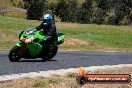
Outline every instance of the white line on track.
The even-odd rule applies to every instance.
[[[68,73],[76,73],[77,71],[77,69],[75,68],[70,68],[68,69],[62,69],[56,70],[42,71],[36,72],[22,73],[16,74],[4,75],[0,76],[0,80],[1,82],[17,79],[23,77],[37,77],[38,76],[49,77],[53,75],[66,75]],[[132,66],[132,64],[120,64],[118,65],[111,65],[97,66],[84,67],[85,70],[88,71],[93,71],[99,69],[105,69],[118,67],[131,66]]]

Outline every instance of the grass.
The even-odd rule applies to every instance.
[[[46,79],[36,79],[33,83],[33,87],[45,88],[46,87],[50,85],[50,84],[54,85],[59,84],[59,82],[63,79],[57,78],[48,78]]]
[[[82,24],[68,24],[66,25],[70,28],[65,28],[65,25],[64,27],[63,25],[64,28],[62,28],[63,30],[67,35],[68,36],[79,39],[86,41],[87,41],[88,45],[86,45],[82,46],[86,48],[83,49],[95,49],[93,48],[100,49],[104,49],[108,50],[108,49],[112,50],[116,49],[114,50],[128,50],[132,48],[132,34],[131,36],[132,30],[131,31],[132,27],[132,26],[120,26],[104,25],[97,25],[87,24],[89,25],[85,24],[81,25]],[[71,46],[65,46],[62,48],[70,48]],[[81,46],[73,46],[75,48],[81,48]],[[74,26],[71,26],[72,25]]]
[[[109,50],[126,51],[131,51],[132,49],[132,26],[122,26],[104,25],[86,24],[68,23],[56,22],[57,30],[65,33],[66,35],[66,40],[70,40],[65,42],[64,44],[60,46],[60,49],[71,50]],[[15,18],[7,17],[0,16],[0,48],[3,49],[8,49],[18,42],[18,36],[21,31],[29,28],[33,28],[40,24],[42,22],[40,21],[36,21],[23,19],[19,19]],[[71,42],[72,43],[67,43],[67,42]],[[69,39],[72,38],[72,40]],[[82,43],[83,42],[85,43]]]
[[[131,82],[127,84],[121,83],[123,84],[113,83],[115,84],[110,83],[104,84],[106,83],[100,84],[102,83],[98,84],[92,84],[88,83],[82,86],[78,85],[76,81],[77,74],[75,73],[69,73],[65,75],[63,73],[63,77],[61,74],[58,78],[58,76],[45,77],[41,77],[29,78],[30,77],[21,78],[14,80],[10,82],[4,83],[0,83],[0,88],[131,88],[132,86],[132,82]],[[130,74],[132,77],[132,69],[131,71],[132,67],[130,66],[125,66],[123,67],[118,67],[106,69],[99,69],[91,71],[88,71],[88,74]]]
[[[21,18],[26,19],[26,12],[21,12],[23,11],[19,12],[21,11],[15,11],[11,12],[7,12],[5,15],[5,16],[17,18]]]
[[[6,13],[3,13],[4,16],[6,16],[18,18],[24,18],[25,20],[26,16],[26,10],[24,10],[24,9],[13,6],[13,2],[16,6],[18,5],[20,1],[22,2],[24,0],[16,0],[12,0],[12,3],[11,0],[0,0],[1,1],[0,6],[0,13],[1,11],[1,10],[5,10],[6,8]]]
[[[0,16],[0,20],[1,18],[0,23],[0,48],[2,49],[6,49],[11,48],[14,44],[18,42],[18,36],[21,31],[26,29],[30,27],[34,27],[32,26],[36,24],[37,26],[36,22],[40,23],[37,21],[28,21],[23,19],[19,19],[15,18],[7,17]]]
[[[76,77],[76,74],[74,73],[69,72],[68,74],[67,72],[67,77],[74,78]]]
[[[92,30],[92,27],[88,28],[82,28],[81,30],[81,28],[74,30],[68,29],[64,29],[64,32],[67,33],[68,36],[71,36],[75,38],[79,38],[85,40],[85,41],[89,41],[96,44],[107,46],[122,48],[132,48],[132,37],[131,33],[132,33],[131,31],[121,30],[117,27],[111,28],[113,27],[106,27],[102,28],[98,26],[95,26],[98,28],[93,28]]]

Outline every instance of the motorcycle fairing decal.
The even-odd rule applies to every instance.
[[[25,43],[31,43],[33,41],[31,40],[33,39],[29,38],[25,40]]]
[[[28,43],[26,44],[32,43],[32,39],[30,38],[27,38],[20,40],[22,43]]]

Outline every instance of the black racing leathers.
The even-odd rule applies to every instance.
[[[51,24],[46,25],[45,26],[43,22],[38,26],[37,25],[36,29],[39,30],[43,29],[44,31],[44,35],[46,35],[46,38],[41,42],[47,43],[45,44],[50,44],[56,40],[57,36],[56,31],[56,27],[54,22],[49,23]]]

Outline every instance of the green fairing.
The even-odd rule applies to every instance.
[[[31,44],[26,44],[27,47],[30,53],[30,55],[35,56],[40,53],[38,52],[41,52],[42,48],[42,47],[43,46],[38,43],[33,43]],[[18,43],[16,44],[18,47],[22,47],[24,45],[22,43]]]
[[[24,39],[25,38],[30,38],[34,36],[35,36],[39,39],[41,40],[45,38],[45,36],[44,36],[42,31],[36,31],[35,33],[30,35],[26,35],[25,32],[21,35],[20,40]]]
[[[60,35],[62,36],[58,37],[58,43],[60,41],[64,41],[65,35]]]
[[[43,40],[46,36],[43,34],[43,31],[37,31],[32,33],[28,32],[31,34],[27,34],[25,33],[29,30],[27,30],[21,33],[19,38],[21,39],[19,39],[20,41],[26,38],[27,39],[28,38],[32,39],[32,43],[20,43],[22,42],[15,44],[20,47],[25,46],[26,46],[29,51],[31,56],[35,56],[39,54],[42,50],[42,45],[39,44],[39,41]],[[63,33],[59,33],[58,40],[53,44],[58,45],[57,43],[60,42],[64,41],[65,35]],[[37,40],[38,41],[35,40],[36,38]]]
[[[23,47],[21,46],[24,44],[20,43],[15,44],[19,47]]]
[[[38,43],[34,42],[31,44],[27,44],[27,46],[30,52],[30,55],[35,56],[40,53],[42,49],[42,45],[41,45],[37,42]],[[35,36],[40,40],[44,39],[46,37],[44,36],[42,31],[37,31],[36,33],[35,31]],[[29,38],[31,37],[30,35]],[[34,35],[33,34],[33,36],[34,36]]]
[[[23,43],[18,43],[17,46],[22,47],[20,46],[25,45],[28,49],[30,53],[31,56],[35,56],[40,53],[42,49],[42,45],[40,45],[37,41],[37,43],[33,41],[31,44],[25,44],[27,43],[21,44]],[[40,41],[46,37],[44,36],[42,31],[36,31],[35,33],[27,35],[24,31],[20,38],[20,40],[25,39],[23,38],[28,38],[35,37],[33,40],[36,38],[40,40]]]
[[[41,45],[38,43],[34,43],[30,44],[27,44],[27,46],[31,56],[35,56],[40,53],[42,49],[42,45]]]
[[[35,33],[35,34],[37,37],[38,38],[41,40],[45,38],[45,37],[42,31],[38,31],[36,32]]]

